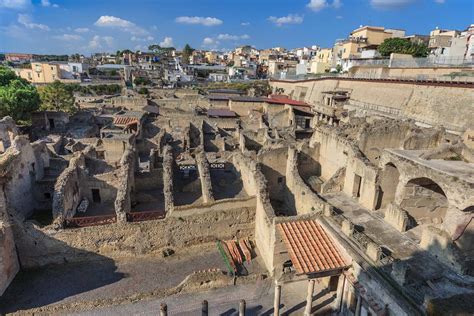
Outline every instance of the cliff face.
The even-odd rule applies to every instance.
[[[366,103],[370,108],[383,113],[391,110],[402,118],[409,118],[430,125],[442,125],[451,130],[458,131],[466,130],[474,120],[474,89],[462,87],[449,87],[433,85],[424,85],[384,82],[371,82],[352,80],[324,79],[325,80],[302,81],[270,81],[272,89],[281,88],[285,89],[283,93],[297,100],[303,97],[305,101],[311,104],[322,103],[324,91],[345,90],[350,92],[350,102],[353,102],[355,107],[363,107]]]

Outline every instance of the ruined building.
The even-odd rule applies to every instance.
[[[251,240],[239,244],[243,253],[258,259],[275,288],[275,305],[279,310],[281,294],[297,282],[304,285],[304,292],[294,294],[306,300],[306,313],[311,312],[313,296],[324,287],[324,295],[335,295],[329,304],[330,311],[344,315],[415,315],[466,312],[473,308],[474,280],[474,95],[473,84],[454,86],[436,83],[390,82],[332,79],[303,81],[271,81],[274,95],[263,98],[239,96],[204,96],[179,90],[163,93],[148,102],[136,101],[130,96],[89,106],[84,115],[69,118],[49,113],[38,114],[38,123],[31,136],[21,135],[10,117],[0,121],[0,177],[2,185],[0,211],[0,294],[5,292],[19,270],[69,262],[82,262],[101,256],[115,260],[137,256],[158,256],[164,252],[184,252],[190,247],[230,240]],[[55,117],[61,117],[61,128],[51,128]],[[82,118],[90,116],[88,127],[85,132]],[[239,254],[227,248],[229,260]],[[229,274],[239,277],[237,268]]]

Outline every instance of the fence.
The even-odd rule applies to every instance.
[[[114,214],[110,215],[97,216],[83,217],[77,217],[69,218],[65,220],[65,227],[69,228],[73,228],[84,227],[93,226],[104,225],[114,223],[116,222],[116,216],[117,215]]]
[[[138,222],[152,220],[161,219],[165,218],[165,214],[164,211],[150,211],[148,212],[131,212],[126,214],[127,220],[129,222]]]

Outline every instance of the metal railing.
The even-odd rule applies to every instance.
[[[65,220],[65,227],[68,228],[74,228],[94,226],[102,225],[111,224],[116,222],[116,217],[115,213],[110,215],[95,216],[83,217],[77,217],[69,218]]]
[[[161,219],[165,218],[165,213],[162,211],[149,211],[147,212],[130,212],[126,214],[127,221],[130,222],[139,222],[144,221]]]

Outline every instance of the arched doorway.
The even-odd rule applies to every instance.
[[[378,193],[377,201],[375,209],[383,209],[394,200],[397,186],[399,182],[400,173],[395,165],[391,163],[387,163],[384,168],[382,172],[381,180]]]
[[[403,199],[400,205],[403,209],[407,211],[412,220],[412,227],[424,224],[435,224],[442,223],[446,214],[448,203],[447,197],[439,185],[430,179],[422,177],[423,178],[416,178],[411,180],[404,186]]]

